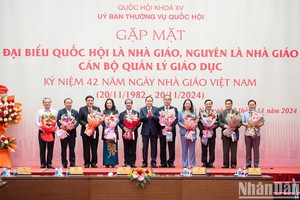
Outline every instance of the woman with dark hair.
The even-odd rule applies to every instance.
[[[106,139],[105,135],[108,128],[110,127],[106,127],[106,125],[105,121],[103,122],[102,123],[103,129],[102,133],[103,147],[103,165],[104,165],[108,168],[110,167],[108,166],[114,167],[119,164],[118,161],[118,138],[119,140],[118,132],[117,123],[114,129],[114,131],[116,135],[116,139]],[[114,102],[113,99],[109,98],[105,101],[105,108],[103,112],[103,115],[104,113],[106,119],[118,119],[118,110],[117,110]],[[113,118],[109,116],[114,116],[112,115],[116,116],[117,117]]]
[[[179,132],[181,137],[182,151],[182,166],[185,168],[189,167],[188,166],[188,157],[189,159],[191,168],[195,166],[196,165],[195,146],[196,145],[195,140],[191,140],[186,138],[185,135],[187,132],[187,127],[186,129],[184,118],[189,115],[194,116],[196,116],[196,113],[194,111],[194,107],[192,102],[190,99],[186,99],[183,104],[183,106],[182,111],[179,112],[178,117],[178,124],[180,128]],[[188,156],[189,153],[189,158]]]

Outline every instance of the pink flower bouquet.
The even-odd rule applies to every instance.
[[[257,131],[259,130],[255,127],[257,126],[262,122],[263,118],[263,114],[255,111],[250,111],[250,115],[248,119],[248,124],[245,134],[246,136],[250,136],[254,138],[257,136]]]
[[[234,141],[236,136],[234,131],[237,126],[239,126],[240,122],[241,122],[241,118],[242,118],[240,114],[232,113],[228,113],[225,119],[227,123],[227,127],[223,132],[224,135],[228,137],[231,137]]]
[[[75,129],[74,128],[74,126],[76,122],[75,118],[71,115],[67,113],[63,115],[62,115],[60,120],[59,121],[64,129],[59,129],[56,133],[59,139],[60,138],[62,140],[68,136],[70,135],[66,132],[69,130]]]
[[[105,115],[104,120],[104,121],[106,128],[104,132],[104,138],[107,140],[112,140],[116,141],[117,137],[116,138],[115,127],[117,126],[118,120],[119,122],[118,115],[116,114],[113,114],[109,115]]]
[[[173,137],[173,133],[170,131],[168,130],[172,129],[172,125],[176,119],[175,109],[174,108],[167,111],[165,110],[161,110],[159,113],[159,121],[160,125],[166,127],[162,130],[162,134],[165,136],[166,136],[167,141],[172,141]]]

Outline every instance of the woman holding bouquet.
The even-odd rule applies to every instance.
[[[261,134],[260,133],[260,129],[264,124],[264,120],[263,116],[260,112],[256,111],[256,101],[254,100],[250,100],[249,99],[248,104],[249,111],[248,111],[243,114],[242,121],[242,125],[246,127],[245,136],[246,156],[246,168],[247,168],[251,167],[252,159],[251,151],[253,147],[254,159],[254,167],[257,168],[259,163],[259,150]]]
[[[196,165],[195,148],[195,140],[187,139],[185,134],[189,131],[186,122],[186,118],[191,117],[195,118],[196,117],[196,113],[194,111],[194,107],[192,102],[190,99],[186,99],[183,104],[183,106],[182,110],[178,114],[178,124],[180,128],[179,132],[181,137],[182,151],[182,166],[185,168],[189,167],[188,166],[188,155],[189,153],[190,166],[191,168],[195,166]],[[198,121],[196,124],[195,122],[195,126],[193,131],[196,131]]]
[[[114,167],[119,164],[118,161],[118,139],[119,139],[117,126],[118,124],[118,110],[116,110],[116,107],[114,102],[113,99],[109,98],[105,101],[105,109],[103,112],[104,116],[105,114],[104,120],[102,123],[103,129],[102,133],[103,147],[103,166],[104,164],[107,168],[111,167],[109,166]]]

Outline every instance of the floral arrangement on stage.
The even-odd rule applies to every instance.
[[[231,137],[233,141],[237,140],[235,138],[236,136],[234,131],[236,127],[240,125],[242,117],[241,116],[239,113],[228,113],[225,119],[227,123],[227,127],[223,132],[224,135],[228,137]]]
[[[134,169],[133,169],[131,173],[127,175],[130,177],[130,181],[136,181],[136,186],[139,186],[143,188],[145,187],[147,183],[151,181],[151,178],[155,175],[147,169],[140,168],[136,168]]]
[[[254,138],[258,135],[257,134],[258,129],[256,128],[261,122],[262,124],[263,118],[263,114],[256,111],[250,111],[250,115],[248,119],[248,124],[245,134],[246,136],[250,136]]]
[[[0,138],[0,149],[8,149],[13,152],[15,152],[16,146],[16,139],[11,137],[12,136],[5,137],[7,136],[1,135]]]
[[[126,128],[130,130],[129,131],[125,131],[124,135],[123,133],[123,138],[127,140],[135,140],[134,129],[135,131],[136,127],[140,124],[140,119],[137,114],[132,114],[128,115],[125,115],[123,123]]]
[[[56,131],[56,127],[57,117],[51,113],[49,114],[43,114],[41,117],[41,123],[42,121],[41,130],[42,130],[41,137],[45,142],[50,142],[54,141],[54,137],[53,137],[52,133]]]
[[[8,89],[4,86],[1,86],[0,84],[0,130],[1,128],[4,132],[10,125],[14,125],[18,124],[21,119],[21,114],[20,114],[22,110],[21,108],[21,104],[15,102],[14,96],[8,96],[7,93]]]
[[[119,119],[118,120],[118,115],[116,114],[111,114],[109,115],[105,115],[104,120],[105,126],[106,128],[104,132],[104,138],[107,140],[116,141],[117,139],[117,137],[115,131],[115,127],[117,126]]]
[[[13,95],[9,96],[7,94],[8,90],[6,86],[4,86],[0,85],[0,138],[0,166],[3,167],[8,167],[12,166],[12,165],[8,150],[15,152],[16,146],[15,144],[16,140],[15,138],[5,136],[5,132],[9,126],[18,124],[20,122],[21,118],[21,111],[22,111],[20,103],[15,102],[15,98]]]
[[[199,116],[197,115],[192,114],[188,114],[184,116],[184,124],[186,128],[187,131],[185,135],[185,138],[191,140],[191,141],[195,141],[196,139],[196,130],[199,120]]]
[[[215,110],[211,110],[213,111],[208,114],[203,111],[200,112],[201,117],[200,120],[202,122],[204,129],[202,132],[203,133],[202,138],[201,140],[202,144],[207,145],[208,139],[209,137],[210,139],[213,135],[213,126],[215,123],[217,119],[217,112]]]
[[[173,137],[173,135],[171,131],[170,130],[172,129],[172,125],[176,119],[175,109],[173,108],[174,109],[165,110],[161,110],[159,113],[159,121],[160,125],[166,127],[162,130],[162,134],[167,137],[166,138],[167,141],[172,141]]]
[[[60,120],[59,121],[62,125],[63,128],[59,129],[59,131],[57,133],[58,138],[60,138],[62,140],[68,136],[70,135],[66,132],[69,130],[75,129],[74,128],[74,126],[76,122],[75,118],[70,114],[68,113],[66,113],[62,115]]]
[[[90,127],[86,129],[85,132],[86,135],[89,136],[93,135],[96,127],[100,125],[103,121],[104,120],[104,116],[103,113],[100,112],[96,110],[92,110],[90,114],[88,115],[87,119],[89,126]]]

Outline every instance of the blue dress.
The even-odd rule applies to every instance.
[[[117,138],[117,140],[115,141],[106,140],[104,137],[104,131],[105,127],[106,127],[104,122],[102,122],[103,129],[102,133],[103,147],[103,165],[110,166],[108,165],[114,166],[119,164],[118,159],[118,138],[119,140],[118,133],[118,129],[117,129],[119,122],[118,123],[116,126],[115,131]],[[104,114],[108,114],[109,115],[113,113],[114,114],[119,114],[117,110],[113,111],[112,110],[108,110],[106,113],[104,110]]]

